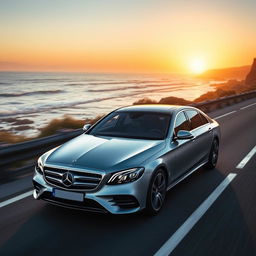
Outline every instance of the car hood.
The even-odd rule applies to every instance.
[[[143,140],[126,138],[108,137],[99,137],[91,135],[82,134],[52,151],[47,158],[45,164],[78,167],[94,169],[105,171],[111,171],[117,169],[123,169],[133,167],[140,167],[140,164],[163,148],[165,144],[164,141],[152,140]]]

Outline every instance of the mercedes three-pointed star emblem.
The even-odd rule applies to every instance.
[[[62,182],[66,187],[70,187],[73,183],[74,179],[73,175],[69,172],[67,172],[63,174],[62,178]]]

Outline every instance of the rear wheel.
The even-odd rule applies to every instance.
[[[210,169],[214,169],[216,166],[218,158],[219,144],[217,139],[214,139],[214,140],[212,144],[211,150],[209,155],[209,159],[205,166],[206,166],[206,168]]]
[[[161,209],[163,205],[165,199],[166,193],[167,181],[165,172],[161,168],[154,173],[149,186],[147,197],[147,200],[146,213],[150,215],[156,215]]]

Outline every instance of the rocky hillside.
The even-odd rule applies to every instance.
[[[223,83],[214,84],[211,86],[215,87],[215,90],[206,93],[197,98],[192,102],[182,98],[174,97],[170,95],[169,97],[163,98],[159,101],[151,100],[153,99],[147,98],[141,99],[133,103],[134,105],[143,104],[165,104],[184,105],[188,105],[194,102],[200,102],[217,99],[221,97],[224,97],[242,93],[247,91],[256,90],[256,59],[255,57],[252,65],[242,69],[244,73],[247,69],[247,72],[241,78],[241,80],[237,80],[233,79]],[[239,67],[236,71],[242,70]],[[225,69],[227,70],[232,71],[229,69]],[[245,76],[247,78],[244,80]]]
[[[247,86],[254,87],[256,88],[256,58],[254,58],[253,65],[252,63],[251,69],[247,76],[246,75],[245,83]]]

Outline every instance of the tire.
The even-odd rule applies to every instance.
[[[145,212],[148,215],[152,216],[157,214],[161,209],[164,203],[165,197],[166,196],[167,180],[166,174],[163,169],[158,169],[153,175],[150,182],[147,195],[147,200]]]
[[[212,142],[211,150],[209,155],[209,159],[205,166],[208,169],[214,169],[216,167],[218,158],[219,144],[217,139],[214,139],[213,144]]]

